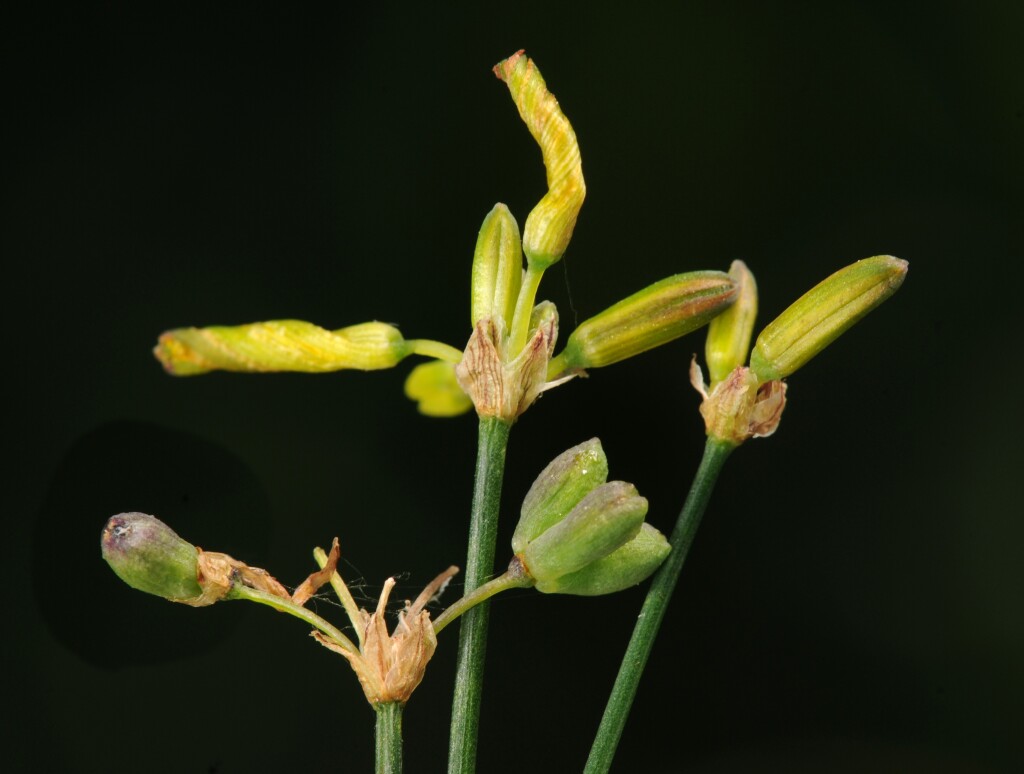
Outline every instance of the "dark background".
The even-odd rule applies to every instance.
[[[53,8],[4,24],[8,146],[4,210],[8,476],[8,700],[16,717],[6,770],[140,772],[370,771],[373,718],[347,665],[309,640],[301,623],[241,603],[194,611],[128,590],[99,559],[98,533],[109,514],[136,509],[157,514],[201,547],[229,552],[295,585],[311,570],[310,548],[340,536],[349,576],[369,606],[387,575],[399,575],[397,599],[413,596],[440,569],[463,560],[476,422],[426,420],[401,394],[407,366],[372,374],[165,377],[149,350],[166,328],[296,317],[334,328],[375,318],[401,324],[405,334],[463,344],[468,335],[468,269],[478,224],[496,200],[507,203],[521,223],[545,188],[540,156],[490,66],[522,47],[535,58],[578,133],[589,192],[570,251],[541,288],[561,309],[562,330],[667,274],[746,260],[759,279],[763,323],[831,271],[862,257],[889,252],[912,263],[902,292],[790,381],[790,404],[777,436],[748,444],[730,459],[686,567],[619,753],[619,772],[1016,772],[1024,765],[1024,515],[1015,495],[1021,470],[1018,337],[1024,160],[1024,6],[1014,3],[725,3],[643,5],[530,3],[319,10],[270,6]],[[513,592],[495,602],[480,756],[481,772],[580,770],[644,590],[638,590],[585,600]],[[603,438],[613,477],[633,481],[652,503],[649,520],[668,532],[700,455],[703,431],[685,371],[700,334],[549,393],[512,433],[499,555],[504,562],[518,504],[532,479],[554,454],[595,434]],[[443,770],[456,635],[451,629],[404,717],[408,771]]]

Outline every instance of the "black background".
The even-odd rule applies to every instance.
[[[463,344],[468,335],[468,267],[478,224],[496,200],[507,203],[521,223],[545,188],[540,156],[490,66],[522,47],[536,60],[578,133],[589,192],[570,251],[541,287],[562,313],[562,330],[668,273],[747,261],[759,280],[763,323],[835,268],[883,252],[910,260],[910,276],[899,294],[790,381],[790,403],[777,436],[748,444],[730,459],[686,567],[619,752],[619,772],[1008,772],[1024,766],[1024,515],[1011,495],[1021,471],[1018,336],[1024,166],[1024,16],[1018,3],[728,3],[516,4],[306,8],[238,5],[52,8],[4,25],[9,141],[4,214],[9,523],[7,699],[17,717],[6,770],[141,772],[370,771],[373,718],[347,665],[308,639],[301,623],[241,604],[194,610],[146,597],[121,585],[99,558],[98,533],[109,514],[133,509],[157,514],[203,548],[226,551],[295,584],[311,570],[310,548],[340,536],[349,576],[369,606],[387,575],[400,576],[396,599],[411,597],[438,571],[463,559],[476,422],[421,418],[400,391],[408,366],[374,374],[166,377],[149,353],[158,332],[173,327],[299,317],[332,328],[376,318],[400,324],[407,335]],[[604,598],[580,599],[511,592],[494,603],[479,769],[483,772],[580,770],[644,590]],[[598,434],[616,477],[634,482],[652,503],[649,520],[669,531],[699,457],[703,431],[685,373],[700,334],[546,394],[512,432],[499,557],[504,561],[518,503],[535,475],[558,451]],[[407,771],[443,771],[455,638],[450,629],[405,716]]]

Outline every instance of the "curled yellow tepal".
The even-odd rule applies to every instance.
[[[533,61],[521,50],[494,67],[496,76],[507,84],[521,117],[532,135],[541,148],[547,175],[548,192],[529,214],[524,227],[522,247],[530,265],[541,270],[559,261],[568,246],[586,191],[581,166],[580,152],[574,131]]]

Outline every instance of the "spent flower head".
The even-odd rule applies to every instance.
[[[178,536],[172,529],[154,516],[140,513],[126,513],[110,517],[102,532],[101,553],[114,572],[132,588],[192,606],[207,606],[223,600],[250,600],[296,616],[315,627],[312,634],[323,646],[343,656],[355,672],[369,703],[374,706],[382,702],[406,702],[420,682],[437,645],[433,622],[424,607],[438,596],[459,569],[452,566],[433,580],[414,601],[398,614],[397,624],[389,634],[385,619],[387,604],[395,582],[392,577],[386,581],[375,611],[371,614],[357,607],[336,566],[341,554],[336,538],[329,554],[318,548],[314,553],[321,569],[309,575],[292,593],[265,570],[250,566],[223,553],[203,551]],[[304,606],[326,583],[330,583],[341,600],[357,638],[358,645],[333,626]]]

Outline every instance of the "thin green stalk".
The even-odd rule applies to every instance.
[[[341,602],[358,639],[360,652],[364,644],[364,637],[359,608],[339,573],[335,570],[330,579],[330,584]],[[327,553],[321,548],[314,548],[314,558],[321,570],[326,566],[328,559]]]
[[[529,264],[524,275],[517,300],[508,343],[508,351],[511,359],[517,357],[525,345],[529,333],[530,323],[537,291],[544,272],[544,268],[538,268],[534,265]]]
[[[468,551],[464,578],[465,593],[469,594],[485,583],[493,570],[501,492],[510,424],[495,418],[481,418],[479,423],[478,450],[471,515]],[[489,609],[489,603],[485,602],[466,612],[461,621],[449,746],[449,774],[473,774],[475,767]]]
[[[409,347],[412,354],[425,356],[447,361],[456,364],[460,362],[463,356],[463,352],[445,343],[427,339],[406,340],[406,345]]]
[[[670,539],[671,553],[655,575],[643,605],[621,665],[585,768],[585,774],[606,774],[609,770],[642,674],[687,555],[723,464],[734,446],[716,439],[708,437],[703,457]]]
[[[265,605],[296,617],[319,630],[344,649],[358,655],[359,651],[355,644],[338,629],[324,619],[307,609],[288,600],[263,591],[242,585],[237,583],[230,592],[230,599],[243,599]]]
[[[535,582],[522,568],[517,560],[518,571],[511,570],[479,587],[472,592],[465,595],[450,606],[433,622],[435,635],[461,615],[498,593],[513,588],[525,588],[533,586]]]
[[[402,713],[404,708],[403,704],[399,702],[383,702],[376,705],[376,774],[401,774],[403,767]]]

